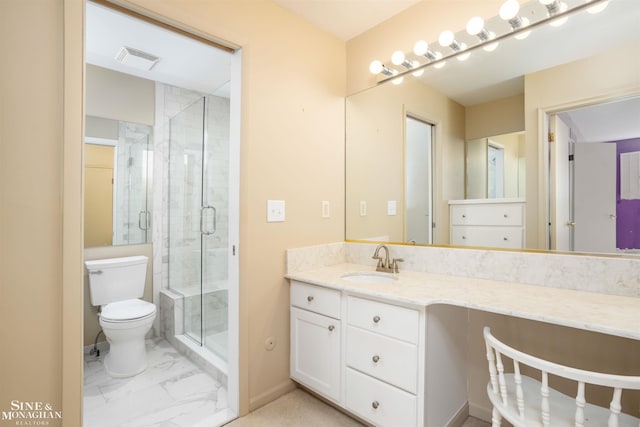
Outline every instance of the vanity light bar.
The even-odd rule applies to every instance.
[[[440,40],[446,32],[446,36],[440,43],[443,47],[449,47],[452,52],[446,55],[430,50],[426,42],[417,42],[414,51],[415,56],[427,58],[427,62],[422,64],[417,61],[406,60],[403,53],[403,61],[395,65],[402,66],[406,69],[401,71],[385,66],[379,60],[374,60],[370,65],[370,72],[375,75],[381,75],[376,84],[380,84],[392,78],[397,82],[401,81],[400,77],[410,73],[416,75],[423,74],[418,72],[431,65],[440,69],[448,58],[456,57],[462,60],[466,59],[472,51],[483,47],[485,51],[493,51],[497,46],[499,41],[512,36],[518,39],[522,39],[528,36],[532,29],[546,24],[555,25],[561,25],[570,15],[586,9],[590,13],[596,13],[604,9],[610,0],[588,0],[569,9],[567,4],[558,0],[536,0],[547,9],[546,17],[532,23],[526,18],[518,15],[520,6],[518,0],[506,0],[500,9],[499,16],[509,23],[512,31],[497,35],[485,28],[483,23],[482,28],[473,33],[468,30],[469,34],[477,36],[479,42],[469,47],[455,39],[455,35],[450,31],[441,32]],[[397,51],[393,54],[399,59],[401,51]]]

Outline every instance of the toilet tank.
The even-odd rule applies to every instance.
[[[142,297],[144,292],[148,257],[144,256],[133,256],[127,257],[84,261],[89,274],[89,288],[91,303],[94,306],[100,306],[119,301],[138,298]]]

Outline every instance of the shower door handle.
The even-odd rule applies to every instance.
[[[214,234],[217,230],[217,212],[214,206],[203,206],[201,209],[200,225],[200,229],[201,233],[205,235],[209,235]],[[205,219],[208,211],[212,212],[211,220],[212,218],[212,229],[209,231],[205,225]]]
[[[145,231],[149,230],[150,226],[150,212],[145,210],[143,210],[139,212],[139,224],[138,224],[140,229]]]

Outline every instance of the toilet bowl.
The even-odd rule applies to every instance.
[[[147,257],[143,256],[128,257],[85,261],[89,276],[89,288],[92,305],[101,307],[99,322],[106,338],[110,345],[110,349],[104,360],[104,367],[108,374],[115,378],[122,378],[134,376],[144,371],[147,365],[145,343],[145,337],[151,328],[156,315],[156,305],[140,299],[144,294],[147,263]]]
[[[155,305],[139,299],[132,299],[119,302],[110,303],[102,308],[99,322],[110,345],[110,349],[104,360],[104,368],[110,376],[116,378],[124,378],[137,375],[145,370],[147,366],[145,343],[145,336],[151,328],[156,315],[156,309]]]

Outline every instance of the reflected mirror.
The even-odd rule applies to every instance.
[[[590,105],[640,93],[640,62],[635,54],[640,46],[640,9],[636,2],[611,0],[601,13],[576,12],[561,26],[540,25],[533,28],[526,39],[504,38],[492,53],[477,48],[465,62],[446,57],[444,68],[426,65],[419,79],[407,71],[400,79],[392,77],[374,87],[346,97],[346,233],[347,240],[365,240],[409,243],[460,244],[501,248],[508,235],[499,236],[500,243],[487,239],[474,240],[474,244],[456,242],[453,226],[463,225],[480,230],[493,238],[499,235],[495,225],[517,228],[517,248],[554,249],[549,238],[550,205],[564,203],[566,195],[550,194],[549,129],[547,114],[574,107]],[[431,125],[431,161],[421,161],[427,176],[421,178],[423,185],[417,192],[430,200],[430,209],[420,214],[423,227],[429,229],[426,240],[415,238],[408,225],[411,221],[408,194],[416,193],[416,188],[409,188],[406,174],[411,167],[406,155],[409,143],[406,121],[410,117]],[[537,0],[522,3],[522,16],[541,16],[545,8]],[[469,217],[477,204],[483,214],[490,211],[499,218],[471,225]],[[497,16],[486,21],[486,26],[501,34],[507,24]],[[455,37],[470,46],[478,42],[461,31]],[[465,212],[459,221],[452,216],[454,206]],[[408,53],[407,58],[425,64],[425,58]],[[584,0],[567,1],[570,8],[584,5]],[[513,202],[496,208],[500,201]],[[397,65],[399,72],[407,70]]]
[[[516,198],[525,196],[525,179],[524,132],[517,132],[501,135],[497,135],[466,141],[465,145],[466,199],[481,199]]]
[[[148,125],[87,116],[86,120],[85,155],[85,247],[151,243],[151,227],[153,143],[152,127]]]

